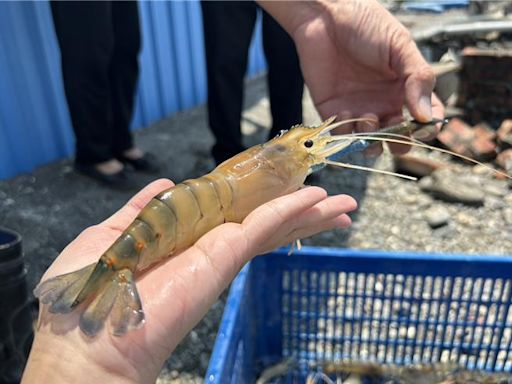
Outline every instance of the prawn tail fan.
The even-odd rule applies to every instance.
[[[51,278],[41,283],[34,289],[34,295],[39,298],[40,302],[47,305],[50,313],[63,314],[73,311],[80,303],[84,302],[84,309],[80,317],[79,324],[80,328],[86,335],[93,337],[103,328],[110,313],[111,332],[118,337],[142,325],[144,321],[144,315],[139,295],[136,288],[132,272],[128,269],[112,270],[100,261],[99,263],[91,264],[79,270]]]

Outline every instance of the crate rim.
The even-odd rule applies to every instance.
[[[303,246],[300,251],[295,251],[291,256],[297,255],[328,256],[343,258],[349,256],[363,256],[366,258],[380,258],[384,256],[389,259],[394,259],[401,260],[405,259],[412,260],[422,260],[437,261],[435,260],[450,261],[487,262],[512,263],[512,254],[473,254],[456,252],[450,253],[415,251],[398,251],[371,249],[359,249],[312,246]],[[266,254],[288,255],[289,247],[282,247]]]

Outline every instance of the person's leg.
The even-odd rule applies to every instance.
[[[109,70],[109,77],[112,96],[112,127],[113,133],[111,147],[116,158],[124,163],[129,164],[136,170],[154,173],[160,170],[157,161],[151,154],[145,154],[142,150],[135,146],[130,127],[133,114],[139,71],[138,57],[141,45],[141,41],[138,5],[136,1],[113,1],[112,6],[112,25],[114,37],[114,46],[111,64]]]
[[[111,126],[111,94],[109,82],[109,67],[114,44],[111,23],[111,2],[69,2],[51,1],[51,7],[56,33],[60,47],[64,87],[72,123],[76,139],[76,152],[75,163],[82,165],[91,165],[114,159],[111,150],[112,133]]]
[[[111,63],[109,69],[109,78],[112,97],[112,118],[113,136],[112,149],[117,155],[134,147],[133,138],[130,129],[130,124],[132,119],[139,71],[138,56],[141,44],[138,8],[137,2],[131,1],[113,1],[112,6],[112,27],[114,38],[114,45]]]
[[[208,119],[210,128],[215,138],[215,144],[212,149],[212,154],[216,162],[219,163],[243,150],[242,138],[240,125],[243,102],[244,79],[246,71],[248,58],[248,52],[256,17],[256,6],[254,2],[232,1],[201,1],[203,21],[208,84]]]
[[[272,128],[269,135],[269,139],[274,137],[282,130],[288,129],[293,125],[301,123],[303,118],[302,101],[304,84],[298,57],[294,43],[290,37],[285,31],[269,14],[262,10],[263,14],[263,41],[265,54],[268,66],[268,72],[267,77],[272,118]]]

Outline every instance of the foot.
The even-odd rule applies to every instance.
[[[143,158],[145,154],[144,153],[142,150],[136,147],[134,147],[132,148],[127,150],[122,153],[122,156],[128,159],[133,160],[137,160]]]
[[[138,148],[134,147],[121,153],[117,158],[117,159],[123,163],[131,166],[137,171],[153,174],[158,172],[160,170],[160,166],[153,155],[149,153],[145,153]]]
[[[115,159],[112,159],[107,161],[95,164],[94,166],[98,171],[103,173],[109,175],[115,174],[121,172],[124,168],[123,164],[119,161]]]
[[[101,183],[112,188],[122,190],[134,190],[139,187],[137,184],[125,169],[122,163],[115,159],[112,159],[107,161],[91,165],[75,164],[75,170],[80,173],[91,178],[92,178]]]

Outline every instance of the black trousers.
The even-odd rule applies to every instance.
[[[243,102],[243,86],[247,65],[249,48],[257,14],[259,8],[255,2],[237,1],[202,1],[203,22],[208,82],[208,114],[209,126],[215,137],[216,142],[212,150],[212,155],[218,163],[243,150],[240,124]],[[262,27],[264,50],[268,66],[268,73],[267,77],[272,118],[272,127],[269,137],[274,137],[280,131],[302,121],[302,107],[303,79],[295,46],[292,39],[269,14],[263,11]]]
[[[76,140],[76,163],[85,165],[99,163],[110,159],[133,146],[132,136],[129,127],[133,112],[135,91],[139,73],[138,56],[140,49],[140,32],[137,2],[102,1],[96,2],[71,2],[51,1],[51,8],[57,37],[61,52],[62,70],[65,91]]]

